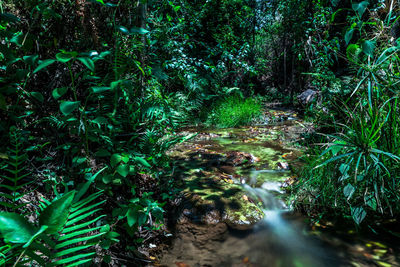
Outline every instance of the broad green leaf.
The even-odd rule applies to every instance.
[[[361,207],[355,207],[357,208],[352,208],[351,211],[353,219],[358,225],[363,221],[367,214],[365,210]]]
[[[351,44],[347,47],[346,52],[347,58],[351,61],[356,61],[361,51],[360,47],[356,44]]]
[[[0,232],[3,237],[7,242],[16,243],[27,243],[35,234],[37,232],[33,225],[32,225],[22,216],[16,213],[0,212]]]
[[[111,167],[113,167],[114,168],[118,163],[122,161],[122,156],[119,154],[114,154],[111,156],[110,163]]]
[[[367,1],[363,1],[359,3],[353,3],[352,5],[352,9],[357,13],[359,17],[363,17],[362,16],[364,13],[366,9],[369,4],[369,2]]]
[[[127,213],[126,215],[127,217],[127,221],[129,226],[131,227],[135,224],[137,223],[138,216],[137,211],[138,210],[134,208],[130,208]]]
[[[104,184],[108,184],[112,182],[113,178],[114,177],[110,174],[108,174],[103,176],[102,175],[102,180]]]
[[[23,59],[25,63],[32,67],[35,65],[38,60],[38,55],[32,55],[28,56],[23,56]]]
[[[77,59],[84,64],[87,68],[93,72],[95,71],[95,66],[93,60],[88,57],[78,57]]]
[[[63,63],[67,63],[68,62],[77,56],[79,54],[76,52],[69,52],[63,51],[61,52],[56,54],[56,59],[61,62]]]
[[[121,154],[114,154],[111,156],[110,163],[111,166],[114,167],[119,163],[122,161],[122,162],[127,163],[129,162],[129,155],[125,153]]]
[[[31,96],[40,102],[43,102],[44,100],[44,98],[42,94],[38,92],[31,92],[31,94],[30,92]]]
[[[117,29],[124,34],[128,34],[127,35],[130,33],[128,29],[126,27],[122,26],[117,26]]]
[[[122,81],[123,80],[117,80],[119,81],[115,81],[111,82],[110,87],[111,90],[114,91]]]
[[[149,33],[149,31],[143,28],[140,28],[135,27],[131,28],[130,32],[132,33],[139,34],[145,34]]]
[[[95,93],[101,93],[106,91],[110,91],[112,89],[109,87],[91,87],[91,88],[94,94]]]
[[[57,61],[53,59],[48,59],[46,60],[41,61],[34,71],[32,72],[35,73],[36,73],[50,65],[54,63],[55,62]]]
[[[57,100],[58,99],[64,95],[68,90],[68,87],[59,87],[61,88],[57,88],[52,91],[52,94],[53,98]]]
[[[73,111],[79,107],[80,101],[63,101],[60,105],[60,110],[63,114],[67,116],[68,115],[72,113]]]
[[[122,156],[122,162],[127,163],[129,162],[129,155],[125,153],[124,153],[120,156]]]
[[[104,1],[102,0],[96,0],[97,2],[102,4],[105,5]]]
[[[61,230],[67,221],[70,209],[76,192],[75,191],[71,191],[60,198],[54,201],[48,206],[43,210],[39,217],[39,223],[41,226],[45,225],[49,226],[46,231],[47,233],[52,234],[56,233]]]
[[[21,32],[18,32],[14,33],[12,38],[9,40],[10,42],[15,44],[19,46],[22,46],[23,41],[24,37],[24,34]]]
[[[345,197],[349,200],[351,198],[355,191],[355,189],[350,183],[348,184],[347,184],[343,191]]]
[[[365,204],[369,206],[369,207],[375,211],[376,211],[377,207],[377,202],[373,194],[367,194],[366,196],[365,194],[364,200]]]
[[[31,240],[28,240],[26,244],[24,244],[23,248],[27,248],[39,235],[45,231],[48,227],[47,225],[43,225],[30,239]]]
[[[135,157],[134,160],[140,164],[148,168],[151,168],[151,166],[144,158],[140,157]]]
[[[121,176],[126,177],[129,173],[129,165],[127,164],[122,164],[118,166],[116,170],[118,174],[119,173]]]
[[[347,174],[348,171],[350,167],[348,164],[341,164],[339,168],[339,171],[343,174]]]
[[[99,59],[103,59],[108,56],[113,54],[110,52],[112,51],[107,51],[109,50],[103,52],[102,51],[98,57]]]
[[[347,46],[350,42],[352,38],[354,31],[354,29],[349,29],[345,34],[345,40]]]
[[[362,51],[367,55],[372,57],[375,49],[375,43],[374,41],[366,40],[363,42],[362,43]]]

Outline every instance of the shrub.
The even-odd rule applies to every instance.
[[[226,98],[219,103],[217,105],[212,111],[208,118],[209,122],[212,124],[223,128],[228,127],[232,127],[249,124],[253,119],[261,115],[261,104],[258,100],[251,98],[245,99],[238,95],[234,95]]]

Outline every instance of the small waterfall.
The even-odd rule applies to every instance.
[[[282,182],[265,180],[260,187],[253,187],[246,183],[242,184],[243,187],[253,199],[262,203],[263,211],[265,215],[263,222],[259,227],[261,229],[265,228],[274,235],[272,237],[274,243],[282,252],[282,261],[286,263],[282,266],[331,266],[327,264],[324,258],[326,257],[325,253],[303,234],[301,229],[297,227],[291,222],[286,220],[282,215],[286,213],[290,212],[285,203],[276,196],[284,193],[283,192],[280,187]],[[275,173],[278,171],[269,170],[253,171],[249,181],[253,186],[257,180],[257,176],[261,173]],[[315,255],[319,255],[316,259]]]

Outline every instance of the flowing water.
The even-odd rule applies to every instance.
[[[281,126],[233,129],[226,131],[205,131],[200,137],[177,149],[174,156],[188,168],[222,174],[222,177],[228,177],[233,183],[240,184],[248,197],[261,205],[265,215],[263,220],[256,224],[252,229],[244,231],[225,228],[219,224],[211,226],[192,223],[188,223],[175,233],[170,248],[163,256],[161,260],[161,266],[258,266],[285,267],[354,266],[397,266],[398,260],[395,251],[384,244],[368,239],[363,239],[346,232],[342,236],[350,236],[350,240],[343,240],[339,232],[312,230],[304,217],[290,210],[287,200],[287,196],[282,189],[282,183],[292,175],[285,163],[284,155],[292,155],[292,160],[299,156],[298,151],[277,144],[287,141],[291,136],[285,136],[285,124]],[[236,164],[226,164],[226,159],[230,157],[231,153],[245,153],[252,156]],[[380,249],[381,254],[374,252]]]

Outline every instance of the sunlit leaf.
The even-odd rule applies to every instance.
[[[4,212],[0,212],[0,232],[3,238],[9,242],[14,243],[25,243],[29,241],[33,236],[37,232],[33,225],[28,222],[24,217],[18,214],[14,213]]]
[[[48,206],[43,210],[39,217],[39,222],[41,226],[46,225],[48,226],[46,232],[50,234],[56,233],[61,230],[61,229],[65,224],[67,220],[72,202],[73,198],[74,200],[75,191],[71,191],[60,198],[54,201]]]
[[[117,26],[117,29],[124,34],[128,35],[130,33],[128,29],[126,27],[122,26]]]
[[[70,114],[79,107],[80,101],[63,101],[60,105],[60,111],[66,116]]]
[[[135,27],[131,28],[130,32],[132,33],[141,34],[145,34],[149,33],[149,31],[143,28],[140,28]]]
[[[67,63],[68,62],[74,58],[78,55],[78,53],[74,51],[72,52],[63,51],[61,52],[56,54],[56,59],[61,62],[63,63]]]
[[[128,164],[122,164],[118,166],[116,170],[118,174],[119,174],[124,177],[126,177],[129,173],[129,169],[130,169]]]

